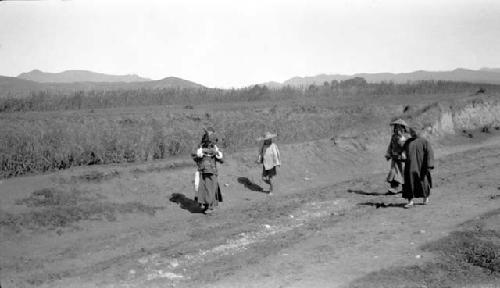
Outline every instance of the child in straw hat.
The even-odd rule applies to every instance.
[[[269,185],[269,190],[264,190],[270,195],[272,195],[273,189],[272,178],[277,176],[277,169],[281,164],[280,159],[280,155],[278,147],[272,140],[274,138],[278,135],[268,132],[266,132],[263,137],[262,137],[257,140],[263,141],[262,145],[259,151],[258,159],[258,163],[263,164],[262,178],[265,183]]]

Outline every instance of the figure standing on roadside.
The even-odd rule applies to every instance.
[[[203,158],[196,157],[196,152],[198,151],[195,151],[192,155],[194,162],[195,160],[196,166],[196,170],[194,174],[194,178],[193,183],[195,196],[194,199],[195,202],[198,202],[199,194],[198,192],[199,190],[200,174],[199,167]],[[204,127],[203,130],[204,132],[202,138],[199,144],[195,149],[196,150],[202,147],[204,142],[207,142],[209,139],[209,133]]]
[[[401,192],[404,181],[403,170],[404,172],[404,161],[406,157],[404,150],[404,144],[407,138],[405,135],[407,131],[408,126],[405,121],[401,119],[397,119],[389,124],[393,127],[393,132],[385,157],[387,160],[391,160],[389,172],[386,179],[389,184],[388,194],[396,194]]]
[[[429,203],[430,191],[432,187],[432,180],[430,170],[434,169],[434,155],[433,150],[429,142],[418,134],[414,128],[409,128],[410,135],[410,139],[407,140],[404,146],[404,150],[406,154],[406,159],[404,171],[403,198],[407,199],[408,201],[404,208],[410,208],[414,206],[413,198],[423,198],[423,204],[425,205]]]
[[[196,200],[199,204],[203,205],[205,214],[211,214],[218,205],[218,203],[223,201],[217,175],[217,162],[223,163],[223,154],[216,145],[215,131],[212,127],[208,127],[205,131],[200,145],[192,155],[198,167],[199,176],[198,183],[198,190],[196,194]]]
[[[258,163],[263,164],[262,178],[265,183],[269,186],[268,190],[265,189],[263,190],[272,196],[273,188],[272,178],[277,176],[277,167],[280,167],[281,164],[280,159],[280,155],[278,147],[275,143],[272,142],[273,137],[274,138],[278,136],[267,131],[262,138],[258,139],[263,142],[260,148],[258,158]]]

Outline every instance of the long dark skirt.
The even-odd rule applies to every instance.
[[[403,190],[402,197],[406,199],[410,200],[414,198],[425,198],[429,197],[431,191],[432,185],[432,180],[431,175],[429,171],[425,171],[423,174],[423,177],[417,173],[412,173],[410,178],[410,175],[405,175],[405,182],[403,185]],[[406,173],[409,174],[411,173]]]
[[[198,190],[198,203],[206,205],[210,209],[214,208],[214,207],[218,206],[218,203],[223,201],[221,192],[220,187],[218,183],[218,179],[216,174],[202,173],[201,172]]]

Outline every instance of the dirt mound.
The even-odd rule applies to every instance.
[[[402,115],[394,118],[403,118],[409,125],[414,127],[421,132],[424,137],[435,139],[448,134],[453,134],[464,131],[481,129],[487,131],[494,129],[500,126],[500,102],[499,97],[479,95],[481,96],[473,96],[469,98],[453,101],[436,102],[420,107],[406,106]]]

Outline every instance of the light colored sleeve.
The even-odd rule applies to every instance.
[[[277,145],[274,145],[276,157],[276,165],[279,166],[281,165],[280,154],[279,150]]]
[[[216,152],[215,155],[216,159],[222,160],[221,159],[223,158],[223,154],[215,144],[214,147]]]
[[[200,158],[203,157],[203,152],[201,147],[197,149],[196,152],[196,156]]]

